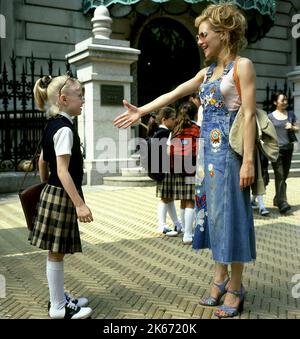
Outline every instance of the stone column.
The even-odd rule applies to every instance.
[[[67,55],[68,61],[76,67],[78,79],[82,82],[85,88],[85,103],[83,113],[79,118],[78,122],[79,134],[84,145],[86,153],[85,168],[87,172],[87,185],[93,185],[102,184],[102,179],[104,175],[112,176],[119,172],[120,168],[127,167],[133,167],[136,161],[130,158],[131,151],[128,145],[132,133],[131,129],[120,130],[115,127],[112,122],[115,117],[124,111],[122,100],[126,99],[130,102],[131,92],[130,85],[133,79],[130,73],[130,65],[138,60],[139,50],[130,48],[129,41],[110,39],[112,20],[106,7],[101,5],[96,9],[92,20],[93,28],[93,37],[79,43],[75,46],[75,51]]]
[[[1,25],[0,51],[1,55],[0,57],[1,63],[2,68],[4,63],[5,62],[10,64],[10,59],[12,51],[17,48],[15,44],[16,38],[16,17],[19,13],[19,9],[15,8],[17,7],[14,1],[0,1],[0,13],[2,16],[0,25]],[[5,28],[5,31],[2,29]]]
[[[293,94],[294,98],[294,110],[297,117],[298,123],[300,120],[300,66],[296,66],[293,71],[287,74],[289,80],[293,81],[294,85],[294,90]]]
[[[293,81],[294,85],[294,91],[292,94],[294,98],[294,111],[297,118],[298,126],[300,122],[300,66],[296,66],[293,71],[287,74],[289,80]],[[294,150],[298,151],[299,147],[299,143],[298,142]],[[299,134],[297,134],[297,137],[299,141]]]

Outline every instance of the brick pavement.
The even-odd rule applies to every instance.
[[[191,247],[182,245],[180,237],[174,238],[160,237],[155,233],[157,200],[154,187],[120,189],[116,188],[99,187],[90,189],[85,187],[87,203],[93,211],[95,221],[91,225],[80,225],[84,253],[66,257],[65,264],[65,288],[75,295],[88,296],[94,312],[92,318],[103,319],[137,318],[158,319],[189,319],[212,318],[213,309],[200,306],[197,302],[208,291],[213,272],[213,263],[209,250],[195,252]],[[265,202],[272,214],[268,217],[261,217],[255,211],[255,221],[257,240],[257,262],[246,266],[244,278],[244,282],[247,292],[244,311],[239,318],[300,318],[300,299],[292,298],[292,276],[300,273],[300,178],[289,178],[288,183],[289,201],[293,207],[292,213],[287,216],[281,216],[271,204],[274,191],[274,182],[270,182]],[[15,195],[0,197],[0,274],[6,278],[6,298],[0,298],[0,318],[24,319],[37,318],[48,318],[46,308],[48,293],[45,271],[46,253],[28,244],[25,224],[18,199]]]

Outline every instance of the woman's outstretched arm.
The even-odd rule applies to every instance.
[[[180,85],[172,91],[162,95],[155,99],[149,103],[141,107],[137,107],[129,103],[125,99],[123,102],[125,109],[127,109],[124,113],[115,118],[113,122],[116,127],[121,128],[127,128],[138,121],[141,117],[153,111],[155,111],[174,102],[180,98],[188,95],[195,92],[199,87],[203,80],[207,69],[202,69],[195,77],[191,79]]]

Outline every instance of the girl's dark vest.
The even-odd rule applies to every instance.
[[[57,131],[63,127],[67,127],[71,129],[73,133],[73,144],[71,158],[70,156],[69,172],[74,182],[75,186],[79,189],[82,185],[83,171],[83,159],[80,147],[80,139],[76,130],[75,129],[73,124],[66,118],[60,115],[49,119],[47,125],[43,134],[42,143],[43,155],[43,159],[49,164],[50,174],[48,184],[58,187],[63,187],[61,182],[57,174],[57,166],[56,157],[53,138]]]

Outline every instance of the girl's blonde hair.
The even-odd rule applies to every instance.
[[[247,46],[247,40],[245,34],[247,27],[247,22],[244,16],[241,11],[233,4],[228,2],[215,5],[210,5],[203,11],[201,15],[196,18],[195,22],[195,26],[198,28],[202,22],[206,21],[209,22],[211,29],[215,32],[222,32],[224,35],[223,39],[225,51],[225,57],[227,57],[231,54],[235,55],[241,50]]]
[[[42,111],[47,111],[48,116],[54,116],[58,114],[61,110],[59,106],[59,96],[75,85],[81,89],[82,87],[79,81],[67,75],[64,75],[53,78],[50,76],[45,76],[37,80],[33,89],[35,101],[38,108]]]

